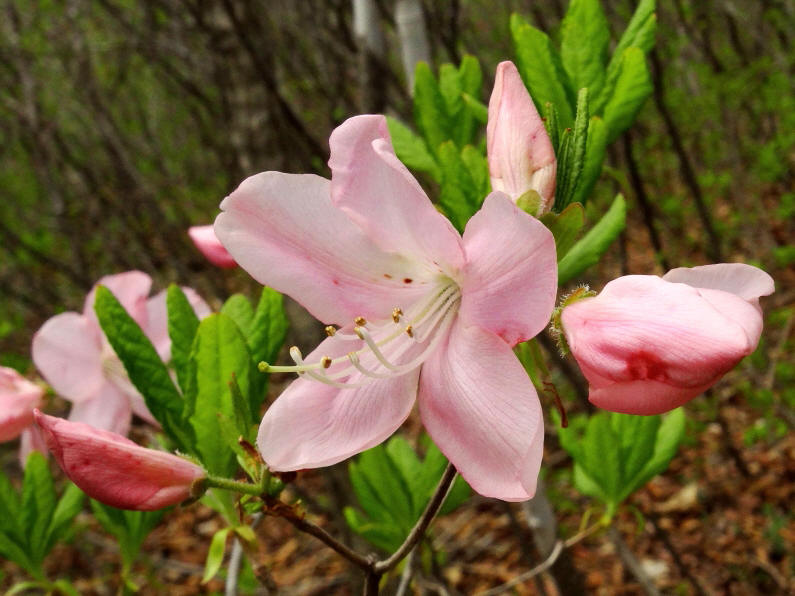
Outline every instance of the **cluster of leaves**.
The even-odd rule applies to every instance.
[[[349,465],[350,480],[362,511],[348,506],[343,513],[350,528],[376,546],[388,552],[393,552],[399,548],[421,515],[437,486],[447,464],[447,460],[429,438],[425,437],[426,451],[424,459],[420,458],[407,440],[400,436],[394,436],[390,440],[363,453]],[[470,495],[470,488],[461,477],[457,477],[439,513],[443,515],[452,511],[462,504]]]
[[[39,452],[32,452],[26,464],[21,495],[17,493],[5,475],[0,474],[0,555],[16,563],[36,580],[19,584],[14,588],[14,593],[34,588],[57,589],[64,593],[77,594],[68,582],[61,580],[51,584],[46,580],[42,563],[58,541],[68,539],[73,531],[73,521],[82,508],[84,495],[74,484],[68,484],[58,500],[53,478],[46,459]]]
[[[600,501],[607,507],[608,516],[612,516],[618,507],[627,497],[654,477],[666,470],[684,436],[686,420],[681,407],[664,416],[637,416],[605,412],[600,412],[590,417],[575,417],[568,428],[560,428],[558,432],[561,444],[574,460],[574,484],[579,491]]]

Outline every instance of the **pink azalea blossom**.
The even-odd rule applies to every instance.
[[[141,395],[131,383],[123,366],[102,332],[93,310],[96,285],[87,296],[82,313],[66,312],[49,319],[34,336],[32,347],[33,360],[41,373],[59,395],[73,402],[70,419],[87,423],[100,428],[126,435],[129,429],[133,412],[150,423],[156,424]],[[151,278],[138,270],[104,277],[97,282],[110,290],[147,335],[164,361],[170,360],[170,341],[167,329],[166,296],[165,290],[150,298]],[[211,311],[204,301],[190,288],[184,289],[198,316],[206,316]]]
[[[488,108],[487,141],[488,161],[492,188],[507,193],[514,201],[531,190],[537,192],[541,199],[537,215],[541,215],[551,209],[554,199],[556,176],[556,160],[553,148],[543,122],[514,64],[508,61],[498,64],[494,86]]]
[[[649,415],[669,411],[687,402],[714,384],[757,346],[761,334],[763,321],[758,299],[775,291],[772,278],[760,269],[744,264],[718,264],[670,270],[664,277],[636,275],[621,277],[608,283],[598,296],[584,299],[564,308],[562,315],[563,332],[570,349],[590,384],[589,401],[602,408],[618,412]]]
[[[193,226],[188,229],[188,233],[195,245],[206,258],[213,264],[222,268],[233,268],[238,265],[221,243],[216,236],[212,225],[206,225],[204,226]]]
[[[98,429],[83,423],[70,421],[46,415],[36,410],[36,422],[41,429],[48,447],[65,474],[90,497],[117,508],[143,511],[160,509],[183,502],[194,495],[194,489],[200,487],[200,481],[207,476],[201,467],[183,458],[171,454],[142,447],[118,434]]]
[[[511,347],[536,335],[548,322],[556,295],[556,257],[553,237],[539,221],[517,208],[506,194],[494,191],[470,220],[462,237],[435,207],[393,151],[384,117],[369,115],[349,119],[333,132],[330,141],[332,178],[267,172],[247,178],[223,203],[214,230],[236,261],[259,281],[291,296],[327,325],[330,336],[305,358],[295,346],[290,352],[296,367],[270,367],[271,371],[294,371],[301,374],[266,412],[259,431],[258,446],[266,462],[273,470],[284,471],[331,465],[382,442],[404,422],[417,400],[424,425],[435,442],[477,492],[506,500],[523,500],[533,496],[543,449],[543,420],[537,393]]]
[[[19,437],[22,432],[33,423],[33,410],[41,405],[44,390],[21,375],[14,369],[0,366],[0,442],[10,441]]]

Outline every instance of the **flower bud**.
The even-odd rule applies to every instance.
[[[43,389],[25,378],[12,368],[0,367],[0,442],[9,441],[18,437],[24,429],[33,423],[33,410],[41,405]]]
[[[193,486],[206,477],[205,471],[199,466],[179,456],[142,447],[120,435],[95,428],[83,423],[73,422],[43,414],[36,409],[35,414],[36,422],[42,430],[49,449],[67,476],[90,497],[117,508],[135,510],[152,510],[161,509],[184,501],[195,496]]]
[[[207,225],[203,226],[193,226],[188,229],[188,233],[195,245],[210,262],[215,265],[222,268],[235,268],[237,264],[216,236],[212,225]]]
[[[581,300],[564,308],[561,316],[563,329],[568,345],[590,385],[589,400],[599,407],[616,412],[647,415],[662,413],[680,406],[709,388],[757,346],[762,330],[762,316],[757,299],[774,291],[773,278],[757,268],[741,264],[719,264],[689,269],[683,268],[672,270],[662,278],[655,276],[625,276],[609,282],[598,296]]]
[[[488,162],[492,188],[507,193],[515,202],[530,190],[537,192],[541,200],[534,215],[539,216],[551,209],[554,199],[556,172],[556,160],[553,148],[543,122],[515,66],[509,61],[498,64],[493,91],[488,105],[487,142]]]

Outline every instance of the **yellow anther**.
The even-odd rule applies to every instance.
[[[413,338],[414,336],[413,329],[412,325],[408,325],[405,330],[408,336]]]
[[[367,323],[366,319],[360,316],[359,316],[354,319],[354,323],[358,326],[365,326]]]
[[[403,314],[403,311],[398,307],[397,307],[393,309],[392,314],[392,319],[395,323],[399,323],[400,319],[400,318]]]
[[[330,325],[325,327],[325,331],[328,337],[332,337],[334,336],[336,332],[336,328]]]
[[[321,359],[321,363],[324,369],[328,369],[332,364],[332,360],[329,356],[325,356]]]
[[[259,372],[264,373],[268,371],[270,367],[268,363],[264,361],[260,361],[257,366]]]

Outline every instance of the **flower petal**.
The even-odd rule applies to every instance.
[[[20,442],[18,454],[18,459],[21,468],[25,468],[28,457],[34,450],[46,456],[49,452],[45,440],[40,430],[37,425],[32,424],[24,430],[20,436]]]
[[[396,156],[390,140],[385,117],[380,115],[364,115],[351,118],[334,130],[330,138],[331,155],[329,165],[332,171],[331,192],[334,204],[346,211],[355,222],[384,250],[423,259],[431,265],[435,262],[456,270],[464,263],[460,237],[449,221],[436,210],[416,180]]]
[[[613,383],[603,388],[598,388],[591,384],[589,395],[589,401],[598,407],[610,411],[636,415],[652,415],[661,414],[672,410],[686,403],[703,392],[714,383],[710,382],[699,386],[683,388],[664,382],[649,380],[636,380],[627,382]]]
[[[146,319],[146,324],[143,330],[154,346],[162,360],[166,362],[170,361],[170,353],[171,341],[168,334],[167,297],[167,291],[163,290],[147,300],[146,305],[147,314]],[[192,288],[182,287],[184,293],[199,319],[203,319],[211,313],[211,309],[207,304]]]
[[[32,358],[39,371],[58,394],[74,402],[90,399],[94,396],[104,382],[101,357],[102,341],[99,328],[86,317],[74,312],[66,312],[51,318],[34,334],[32,345]]]
[[[188,233],[194,244],[207,259],[213,264],[222,268],[233,268],[238,265],[221,243],[216,236],[212,225],[206,225],[204,226],[193,226],[188,229]]]
[[[94,310],[94,304],[97,286],[102,285],[109,289],[130,315],[140,325],[144,325],[146,321],[146,301],[151,289],[152,280],[149,275],[140,271],[130,271],[102,277],[94,286],[85,299],[83,313],[99,327]]]
[[[683,403],[715,382],[743,357],[754,350],[758,336],[749,338],[749,331],[761,325],[761,318],[755,307],[739,297],[725,292],[698,289],[684,284],[667,282],[658,277],[632,275],[612,280],[597,297],[585,299],[566,307],[562,314],[563,329],[570,348],[591,386],[593,400],[594,390],[605,390],[634,381],[648,382],[649,394],[641,390],[642,384],[631,385],[629,389],[639,389],[631,399],[640,402],[639,406],[629,404],[617,411],[630,412],[650,409],[643,405],[657,395],[663,395],[666,389],[658,384],[667,385],[680,392],[680,397],[669,396],[664,399],[671,403]],[[713,293],[721,296],[707,298],[701,293]],[[630,399],[630,390],[620,393]]]
[[[758,298],[772,294],[775,290],[775,285],[771,276],[757,267],[740,263],[722,263],[690,268],[676,268],[668,272],[663,276],[664,280],[674,283],[682,283],[699,288],[720,290],[737,295],[753,304],[758,306]]]
[[[494,192],[487,197],[481,209],[468,222],[464,235],[464,243],[467,259],[462,282],[462,302],[460,315],[467,325],[477,325],[500,336],[511,345],[535,336],[546,326],[553,310],[557,291],[557,265],[554,238],[547,228],[536,219],[517,208],[504,193]]]
[[[420,283],[404,283],[403,279],[418,280],[428,275],[426,267],[395,254],[388,254],[378,248],[344,212],[332,204],[329,195],[329,181],[314,175],[293,175],[276,172],[266,172],[248,178],[220,204],[223,211],[216,220],[215,232],[238,263],[258,281],[294,298],[324,323],[346,324],[358,316],[381,319],[388,317],[395,305],[412,303],[423,290]]]
[[[72,406],[69,416],[70,421],[84,423],[96,428],[126,436],[130,429],[132,413],[130,401],[126,395],[110,382],[104,382],[96,396],[91,399],[76,403]]]
[[[525,500],[532,498],[543,449],[542,413],[536,392],[528,376],[509,346],[496,335],[475,326],[465,327],[459,323],[452,328],[447,348],[438,350],[424,365],[420,377],[419,408],[423,423],[434,441],[474,490],[483,495],[509,501]]]
[[[514,64],[507,61],[499,64],[496,73],[494,87],[489,103],[487,131],[487,150],[492,189],[506,192],[514,201],[531,189],[539,193],[543,201],[538,214],[548,211],[554,198],[556,167],[556,160],[552,145],[543,122]]]
[[[257,441],[260,452],[271,469],[281,471],[320,467],[334,464],[380,443],[398,429],[410,412],[416,397],[418,370],[391,379],[375,380],[362,387],[341,389],[306,378],[300,378],[294,381],[267,410],[260,427]],[[315,351],[306,358],[306,362],[315,362],[325,355],[335,358],[356,349],[360,342],[342,341],[333,336],[321,343]],[[362,381],[358,373],[350,377],[349,382]]]

